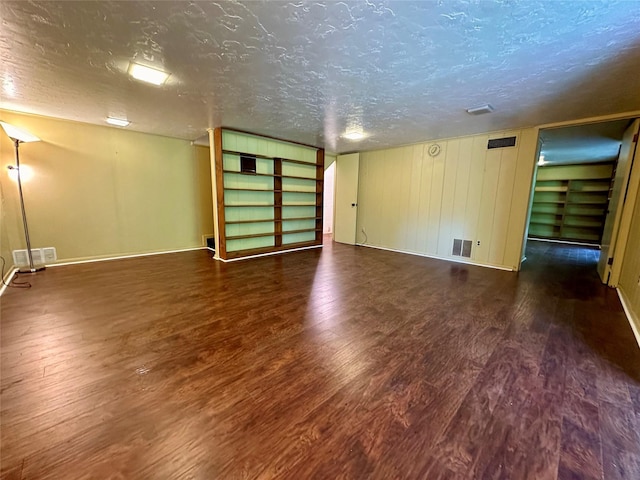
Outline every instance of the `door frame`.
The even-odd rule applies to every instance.
[[[635,111],[624,112],[617,114],[606,115],[566,121],[544,124],[534,127],[536,131],[538,142],[538,147],[540,144],[540,131],[546,129],[568,127],[619,120],[632,120],[640,117],[640,110],[633,110]],[[518,268],[520,271],[526,248],[528,232],[528,226],[530,222],[532,206],[532,201],[537,174],[539,151],[539,147],[536,150],[536,155],[533,161],[533,169],[532,182],[530,188],[530,200],[526,218],[526,222],[523,233],[520,261]],[[622,235],[618,234],[618,238],[622,237],[627,238],[630,225],[627,225],[627,231]]]
[[[337,155],[336,159],[334,191],[334,223],[333,240],[337,242],[353,245],[357,244],[358,201],[359,187],[359,175],[360,152]],[[341,178],[340,167],[347,160],[354,163],[356,172],[355,179],[355,185],[345,183],[345,179]],[[345,222],[341,222],[344,219],[348,204],[349,217],[353,215],[353,236],[350,235],[351,226],[350,222],[349,232],[345,231]],[[349,198],[340,196],[346,192],[353,194]],[[350,187],[355,187],[354,191],[349,192]]]
[[[611,287],[617,287],[619,282],[622,269],[622,261],[624,257],[631,226],[634,208],[640,185],[640,168],[637,163],[640,163],[640,151],[638,147],[640,139],[636,138],[635,147],[632,147],[634,151],[629,160],[630,164],[628,169],[628,173],[626,185],[626,190],[623,195],[622,204],[618,208],[622,208],[618,229],[616,233],[615,244],[613,250],[613,259],[607,284]],[[636,135],[640,135],[637,131]]]
[[[634,172],[634,160],[637,154],[637,138],[640,119],[634,119],[625,132],[625,139],[629,140],[628,133],[635,134],[630,140],[629,150],[624,152],[626,162],[621,176],[617,181],[621,182],[617,197],[617,203],[612,208],[608,206],[608,215],[613,214],[611,218],[607,217],[611,230],[605,260],[602,256],[603,251],[601,248],[601,256],[598,267],[598,272],[603,283],[613,287],[617,286],[621,270],[621,261],[623,257],[630,226],[630,215],[632,214],[626,206],[630,204],[634,206],[637,190],[637,186],[634,181],[636,176]],[[621,148],[619,155],[616,171],[621,171],[620,158],[623,153]]]

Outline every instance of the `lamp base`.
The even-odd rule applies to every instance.
[[[27,267],[20,268],[18,271],[19,274],[29,274],[38,272],[46,269],[46,266],[42,265],[37,265],[39,266],[34,266],[33,268]]]

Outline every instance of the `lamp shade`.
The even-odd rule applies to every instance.
[[[40,141],[40,138],[26,131],[5,122],[0,121],[0,124],[7,135],[13,140],[17,140],[23,143]]]

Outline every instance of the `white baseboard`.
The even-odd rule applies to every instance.
[[[630,304],[623,291],[619,287],[615,287],[624,310],[626,316],[632,329],[637,342],[640,348],[640,333],[639,329],[640,325],[640,321],[631,309],[629,305]]]
[[[322,248],[322,244],[318,245],[314,245],[306,247],[295,248],[291,249],[283,250],[261,254],[247,256],[230,259],[223,259],[218,257],[214,257],[214,259],[227,263],[249,259],[276,255],[298,251],[300,251],[318,248]]]
[[[4,276],[2,285],[0,285],[0,297],[4,293],[7,287],[13,280],[14,275],[15,275],[19,268],[15,267],[11,267],[8,273]]]
[[[177,253],[183,252],[209,249],[206,247],[194,247],[190,248],[172,250],[151,252],[145,253],[114,256],[109,256],[85,259],[73,260],[46,265],[47,268],[62,266],[81,264],[117,260],[131,258]]]
[[[564,240],[559,240],[540,238],[527,238],[527,241],[535,241],[551,243],[556,243],[574,245],[597,248],[600,250],[601,246],[597,244],[581,242]]]
[[[417,256],[447,261],[455,263],[459,263],[471,265],[496,269],[504,271],[508,271],[512,272],[515,270],[513,268],[509,267],[487,264],[483,264],[471,261],[468,261],[460,259],[456,259],[448,257],[443,257],[434,255],[394,249],[366,244],[355,243],[359,246],[399,253]]]

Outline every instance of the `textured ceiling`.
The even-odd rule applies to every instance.
[[[208,128],[223,125],[322,146],[335,153],[359,150],[640,109],[640,1],[577,2],[541,1],[261,2],[77,2],[55,1],[36,2],[0,1],[0,76],[3,108],[104,125],[106,115],[127,117],[132,123],[129,129],[189,139],[199,138]],[[130,59],[161,65],[172,74],[168,84],[160,88],[129,79],[126,70]],[[351,126],[362,127],[369,137],[356,143],[339,137]],[[484,103],[493,104],[495,113],[470,117],[464,109]]]
[[[549,165],[584,163],[592,163],[610,161],[614,161],[618,158],[619,150],[624,133],[630,123],[629,119],[614,121],[560,128],[542,130],[539,135],[543,142],[539,153],[545,157],[545,163]]]

